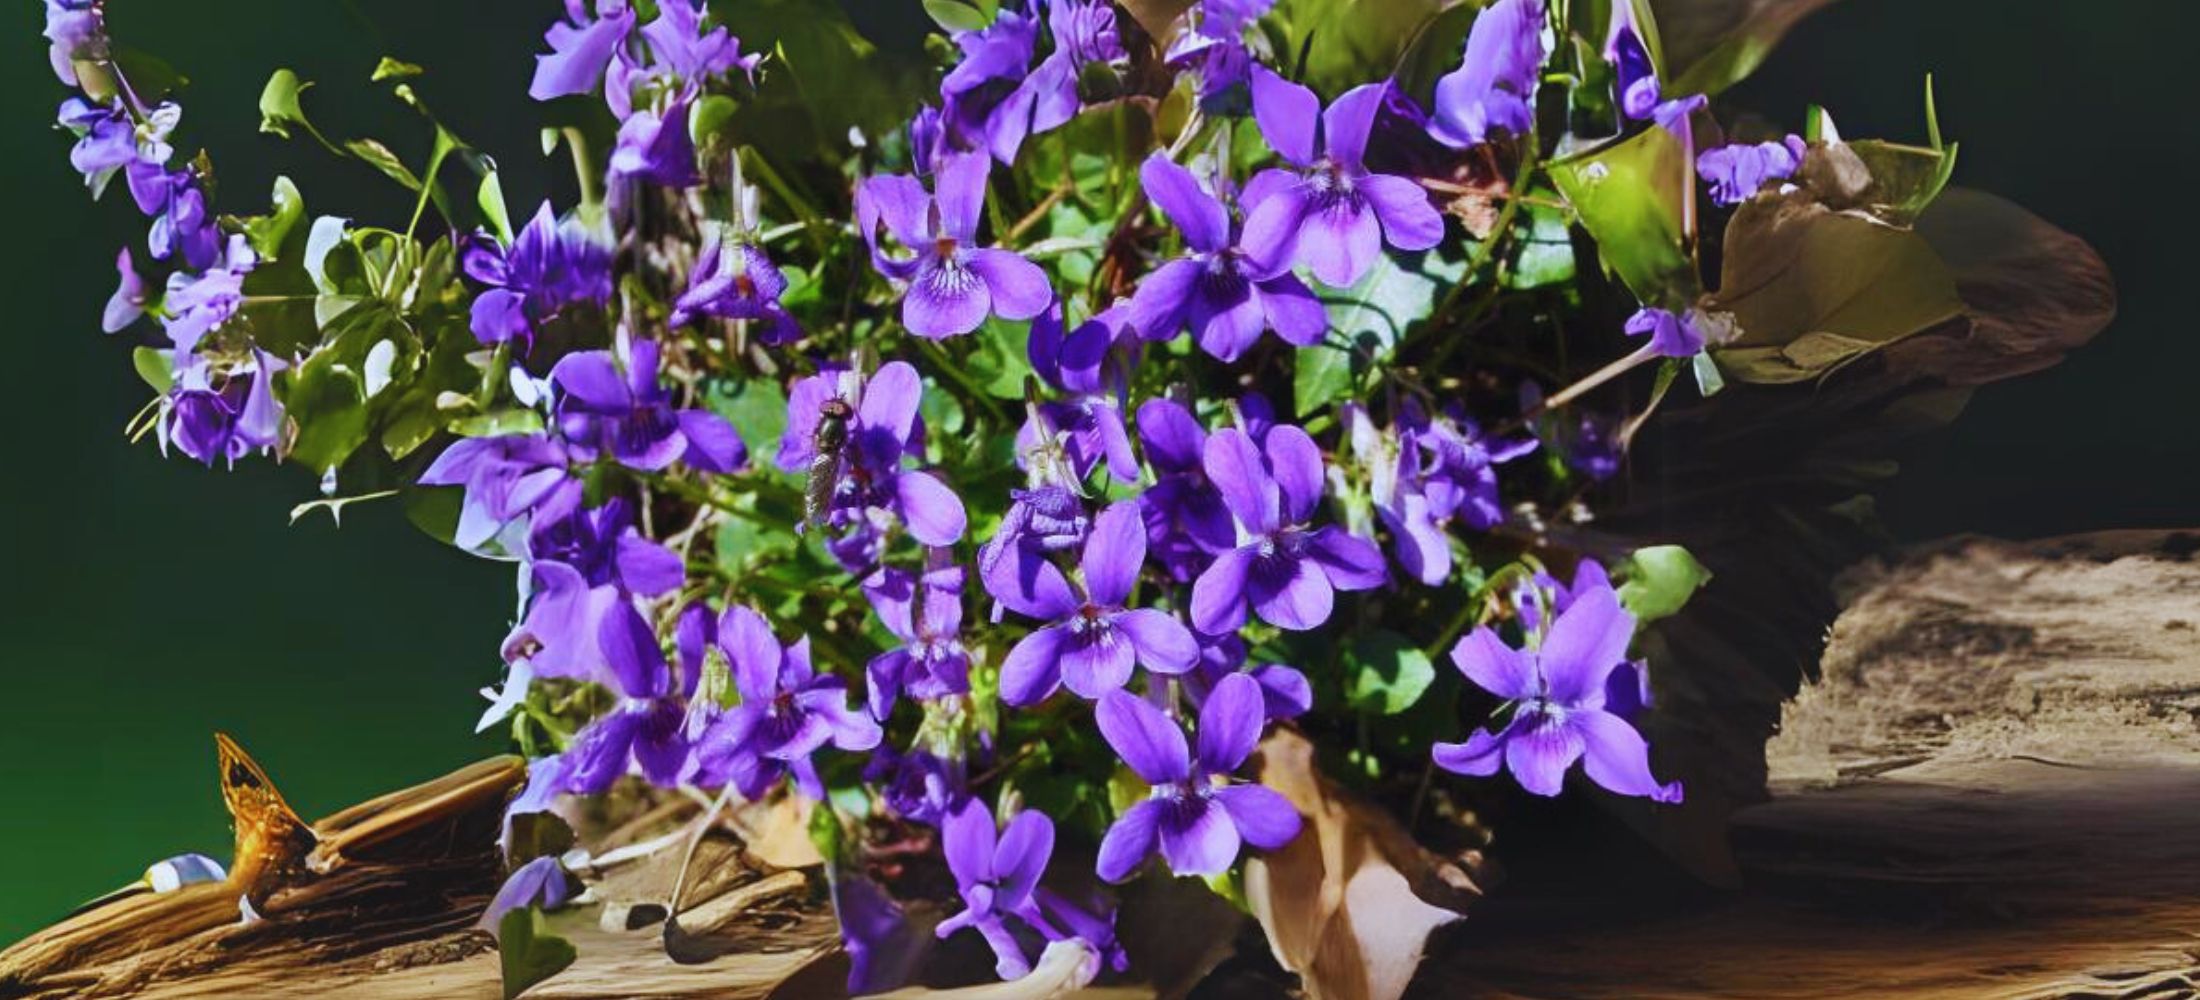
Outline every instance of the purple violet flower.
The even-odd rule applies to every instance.
[[[1032,616],[1050,621],[1017,643],[1002,662],[1000,676],[1001,700],[1015,707],[1039,703],[1065,683],[1079,697],[1092,699],[1123,687],[1139,662],[1155,673],[1178,674],[1192,668],[1199,651],[1191,632],[1172,615],[1158,610],[1127,607],[1146,556],[1145,535],[1135,502],[1125,501],[1110,505],[1095,518],[1080,561],[1085,593],[1081,600],[1051,563],[1041,565]]]
[[[1483,9],[1472,24],[1460,67],[1441,78],[1436,85],[1429,134],[1439,142],[1458,149],[1482,144],[1498,129],[1519,137],[1533,129],[1533,103],[1545,54],[1542,38],[1546,15],[1542,0],[1501,0]]]
[[[1564,613],[1572,604],[1575,596],[1612,588],[1609,576],[1603,566],[1592,559],[1584,558],[1577,563],[1571,585],[1563,584],[1547,571],[1540,571],[1515,586],[1512,601],[1522,628],[1532,634],[1544,628],[1553,616]],[[1643,661],[1625,661],[1614,667],[1605,685],[1606,710],[1624,719],[1631,719],[1653,703],[1647,673]]]
[[[1705,95],[1695,94],[1668,99],[1664,96],[1658,74],[1636,18],[1634,0],[1614,0],[1603,55],[1615,70],[1619,109],[1624,119],[1634,121],[1653,121],[1693,146],[1689,118],[1708,103]]]
[[[551,370],[551,379],[560,392],[555,410],[560,431],[581,455],[604,455],[631,469],[659,472],[677,460],[704,472],[727,475],[746,463],[746,446],[726,420],[704,409],[675,409],[659,377],[661,345],[652,339],[621,339],[627,348],[624,360],[607,350],[575,352],[561,359]]]
[[[677,299],[667,325],[677,328],[692,323],[697,316],[711,316],[723,319],[750,321],[760,343],[779,346],[798,340],[802,332],[780,301],[788,282],[761,247],[752,242],[727,237],[707,240],[691,273],[689,286]]]
[[[1190,612],[1194,626],[1208,635],[1232,632],[1244,625],[1248,601],[1264,621],[1290,631],[1316,628],[1330,617],[1336,590],[1357,591],[1380,586],[1386,578],[1383,556],[1373,543],[1333,526],[1307,527],[1322,494],[1324,473],[1321,452],[1304,431],[1292,425],[1277,425],[1265,435],[1265,457],[1245,432],[1231,427],[1215,432],[1206,442],[1202,459],[1208,478],[1219,490],[1239,525],[1239,546],[1220,555],[1195,581]]]
[[[1053,387],[1069,395],[1067,399],[1042,403],[1020,429],[1015,446],[1020,461],[1028,462],[1040,449],[1055,448],[1069,465],[1075,480],[1082,483],[1103,458],[1113,480],[1126,483],[1137,481],[1139,469],[1121,410],[1127,390],[1128,372],[1136,367],[1139,339],[1125,321],[1127,311],[1119,304],[1101,312],[1064,336],[1061,303],[1055,303],[1033,321],[1028,334],[1027,353],[1034,372]]]
[[[589,93],[601,82],[611,60],[633,31],[636,16],[626,0],[595,0],[595,17],[588,15],[588,0],[566,0],[567,19],[553,24],[544,37],[552,52],[536,55],[536,67],[528,95],[538,101]]]
[[[871,247],[874,266],[883,274],[908,286],[902,305],[902,322],[914,335],[937,339],[965,334],[977,328],[990,313],[1009,320],[1029,320],[1053,302],[1053,291],[1044,271],[1012,251],[975,245],[991,161],[983,154],[967,153],[945,156],[934,174],[934,191],[928,194],[917,177],[885,174],[863,181],[856,196],[857,221]],[[880,249],[876,232],[880,224],[914,256],[894,257]]]
[[[546,856],[536,858],[514,870],[502,884],[476,926],[493,934],[499,934],[502,918],[510,911],[530,907],[552,910],[561,906],[575,895],[575,881],[555,857]]]
[[[254,348],[250,361],[220,367],[202,356],[178,352],[175,382],[165,404],[167,417],[157,425],[158,439],[164,451],[171,444],[188,456],[210,467],[220,457],[232,468],[236,460],[255,450],[271,449],[279,442],[285,413],[271,392],[272,377],[286,365]]]
[[[189,168],[170,171],[141,159],[130,164],[124,171],[132,194],[141,212],[153,220],[148,235],[148,250],[156,260],[179,258],[187,268],[213,267],[222,252],[221,234],[194,173]]]
[[[921,748],[900,753],[884,745],[874,751],[863,778],[877,789],[888,808],[900,817],[915,822],[938,825],[969,798],[963,764],[958,760],[950,761]]]
[[[1003,8],[991,23],[980,30],[960,32],[953,37],[963,56],[942,80],[940,119],[956,149],[990,151],[1003,148],[1005,138],[1012,135],[1016,143],[1006,145],[1005,162],[1013,159],[1016,147],[1029,129],[1030,99],[1015,100],[1029,76],[1039,32],[1038,19],[1022,11]],[[919,160],[920,172],[927,161]]]
[[[1706,343],[1706,335],[1692,316],[1683,316],[1664,309],[1645,306],[1631,316],[1624,326],[1624,332],[1630,336],[1649,335],[1648,347],[1656,356],[1672,358],[1690,358],[1702,351]]]
[[[1196,79],[1196,94],[1202,106],[1213,112],[1234,90],[1247,82],[1255,61],[1244,39],[1246,27],[1268,12],[1275,0],[1204,0],[1187,11],[1185,27],[1176,34],[1164,56],[1168,66],[1193,73]]]
[[[1410,576],[1429,586],[1440,586],[1449,576],[1453,565],[1450,539],[1432,513],[1430,499],[1422,488],[1420,454],[1413,431],[1396,426],[1379,430],[1365,407],[1355,401],[1342,406],[1354,463],[1362,468],[1367,478],[1368,496],[1378,517],[1391,534],[1394,556]]]
[[[1263,329],[1272,329],[1287,342],[1302,347],[1318,344],[1330,325],[1323,305],[1297,276],[1286,270],[1258,281],[1246,273],[1252,269],[1227,205],[1203,189],[1191,172],[1156,151],[1141,167],[1141,181],[1148,197],[1184,235],[1187,254],[1160,266],[1141,281],[1130,304],[1131,323],[1148,339],[1166,339],[1188,323],[1203,351],[1224,362],[1234,362],[1259,339]]]
[[[1486,531],[1500,523],[1504,516],[1495,466],[1515,460],[1536,450],[1540,444],[1532,435],[1503,439],[1486,437],[1472,421],[1454,413],[1441,413],[1429,418],[1415,410],[1406,415],[1412,443],[1422,449],[1418,460],[1422,492],[1429,498],[1430,516],[1440,524],[1456,519],[1474,531]]]
[[[935,934],[943,940],[963,928],[977,929],[996,953],[996,973],[1004,980],[1018,979],[1031,972],[1030,960],[1006,920],[1011,917],[1036,928],[1051,928],[1033,895],[1052,855],[1055,837],[1052,821],[1042,812],[1023,810],[996,834],[995,819],[981,801],[969,800],[942,824],[943,851],[965,908],[938,925]]]
[[[487,346],[517,339],[522,353],[531,347],[537,329],[566,307],[584,303],[605,304],[612,293],[611,251],[575,219],[559,224],[546,200],[508,248],[486,233],[477,233],[462,241],[460,264],[466,275],[488,288],[476,296],[471,307],[471,329],[478,340]]]
[[[791,775],[802,794],[821,801],[826,792],[811,755],[829,745],[845,751],[867,751],[880,744],[880,726],[867,714],[846,705],[846,685],[836,676],[816,673],[812,667],[807,636],[782,647],[762,615],[748,607],[730,607],[720,621],[719,642],[729,660],[741,703],[725,711],[706,731],[696,751],[704,774],[730,781],[745,798],[757,799],[782,778]]]
[[[1094,716],[1103,736],[1131,770],[1152,786],[1152,796],[1123,812],[1105,834],[1099,850],[1097,873],[1106,882],[1122,882],[1156,848],[1176,875],[1219,875],[1234,863],[1244,843],[1272,851],[1290,842],[1301,830],[1301,817],[1284,797],[1263,785],[1227,783],[1229,776],[1241,766],[1259,741],[1265,718],[1262,695],[1252,677],[1231,674],[1215,684],[1199,714],[1196,757],[1177,724],[1144,699],[1116,690],[1100,700]]]
[[[1137,414],[1138,431],[1146,458],[1156,474],[1155,482],[1138,497],[1149,545],[1173,582],[1189,583],[1212,562],[1215,554],[1232,549],[1236,542],[1236,526],[1220,492],[1208,480],[1202,463],[1207,434],[1187,407],[1171,399],[1157,398],[1142,403]]]
[[[562,487],[579,488],[569,469],[570,459],[563,445],[546,435],[531,434],[459,439],[439,455],[418,480],[423,485],[464,487],[464,499],[453,543],[462,549],[478,550],[552,497]]]
[[[1053,462],[1033,468],[1033,486],[1011,491],[1011,503],[996,534],[981,547],[978,558],[980,579],[988,594],[997,602],[990,619],[999,622],[1005,609],[1036,618],[1048,616],[1044,609],[1052,606],[1052,597],[1041,597],[1043,589],[1049,596],[1061,582],[1061,573],[1051,560],[1053,555],[1082,547],[1091,527],[1091,519],[1068,471]]]
[[[124,104],[118,99],[105,106],[95,104],[80,96],[71,96],[60,105],[58,123],[79,138],[70,153],[71,166],[84,176],[87,185],[96,199],[116,172],[140,159],[137,128]],[[165,154],[158,162],[165,163]]]
[[[1298,669],[1282,664],[1261,664],[1245,669],[1248,657],[1245,643],[1236,634],[1219,636],[1200,636],[1200,657],[1193,670],[1182,676],[1183,692],[1193,707],[1203,706],[1217,684],[1224,678],[1242,673],[1252,678],[1260,687],[1265,717],[1271,721],[1294,719],[1313,708],[1313,693],[1309,680]]]
[[[662,108],[648,107],[635,109],[623,118],[608,164],[610,176],[672,188],[694,187],[702,180],[688,123],[689,109],[695,95],[691,87],[669,93]]]
[[[945,482],[928,472],[903,468],[905,458],[922,455],[919,415],[923,384],[915,368],[904,362],[887,362],[867,380],[845,369],[830,369],[798,381],[789,394],[788,419],[776,460],[783,471],[825,476],[832,484],[825,521],[838,537],[854,540],[849,550],[834,553],[860,572],[869,573],[872,557],[852,558],[882,543],[884,529],[897,521],[905,525],[911,537],[925,546],[942,547],[960,541],[967,523],[963,502]],[[837,455],[818,452],[819,429],[829,408],[844,413],[846,442]]]
[[[1581,588],[1579,579],[1570,603],[1531,648],[1518,650],[1506,646],[1488,626],[1479,627],[1454,649],[1452,659],[1469,681],[1513,703],[1513,715],[1500,730],[1477,729],[1465,743],[1437,743],[1432,751],[1435,764],[1458,774],[1488,777],[1504,765],[1528,792],[1555,797],[1567,770],[1580,759],[1591,781],[1619,795],[1644,796],[1665,804],[1682,801],[1681,783],[1658,783],[1649,766],[1647,744],[1633,726],[1606,709],[1607,678],[1623,661],[1636,624],[1609,585]]]
[[[1340,288],[1354,285],[1373,267],[1384,243],[1405,251],[1427,250],[1442,240],[1444,221],[1419,185],[1404,177],[1369,172],[1363,162],[1367,137],[1388,83],[1367,84],[1348,90],[1323,111],[1316,93],[1259,66],[1252,76],[1254,115],[1265,138],[1299,172],[1266,169],[1248,184],[1243,201],[1249,208],[1240,247],[1255,264],[1254,277],[1268,277],[1303,262],[1323,284]],[[1315,153],[1319,132],[1321,153]]]
[[[1790,134],[1781,141],[1752,144],[1730,144],[1706,151],[1697,158],[1697,172],[1710,186],[1710,198],[1715,205],[1728,206],[1739,204],[1754,195],[1770,183],[1787,180],[1799,170],[1808,152],[1807,145],[1800,136]]]
[[[946,564],[928,569],[920,576],[888,567],[865,582],[864,590],[883,625],[903,644],[874,657],[866,667],[869,707],[875,719],[886,720],[901,694],[925,701],[969,692],[970,658],[961,641],[963,570],[958,566]],[[932,550],[943,557],[944,550]]]
[[[740,41],[722,24],[703,31],[702,20],[708,9],[705,0],[658,0],[659,16],[640,28],[640,34],[648,44],[656,67],[688,82],[725,75],[737,68],[752,79],[763,58],[763,53],[742,53]]]
[[[1129,58],[1116,30],[1114,3],[1104,0],[1051,0],[1047,7],[1047,19],[1055,47],[988,116],[985,128],[985,146],[1000,163],[1012,165],[1024,139],[1056,129],[1074,118],[1082,106],[1077,92],[1080,77],[1086,65],[1118,62]]]

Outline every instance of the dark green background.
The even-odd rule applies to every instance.
[[[17,2],[0,26],[8,143],[0,192],[10,210],[1,347],[9,376],[0,647],[10,699],[0,717],[0,941],[10,940],[177,850],[228,854],[209,731],[235,732],[308,817],[501,748],[469,734],[514,598],[509,568],[462,556],[414,532],[392,507],[355,507],[339,532],[323,517],[286,527],[289,505],[313,497],[309,476],[256,461],[222,474],[125,444],[118,431],[148,395],[130,370],[127,344],[97,333],[115,248],[143,233],[122,191],[92,206],[66,162],[67,139],[47,128],[62,91],[46,70],[36,4]],[[1848,135],[1922,136],[1921,78],[1936,72],[1943,123],[1964,145],[1958,181],[2007,195],[2093,241],[2115,269],[2127,305],[2104,338],[2054,371],[1984,391],[1962,423],[1914,457],[1881,509],[1907,539],[1970,530],[2024,537],[2097,528],[2187,525],[2200,507],[2189,383],[2200,349],[2183,304],[2196,200],[2183,193],[2199,136],[2186,103],[2199,8],[2159,3],[1849,0],[1805,23],[1762,74],[1728,102],[1794,125],[1809,100],[1829,104]],[[215,151],[225,207],[256,210],[277,171],[297,178],[312,212],[401,221],[410,201],[368,169],[256,134],[255,98],[270,69],[286,64],[323,83],[307,97],[316,121],[337,134],[378,136],[415,161],[426,147],[416,119],[364,83],[376,59],[387,52],[430,67],[418,88],[456,132],[500,156],[514,211],[527,212],[558,174],[536,154],[536,120],[523,97],[537,36],[559,6],[549,1],[111,0],[113,30],[188,71],[187,140]]]

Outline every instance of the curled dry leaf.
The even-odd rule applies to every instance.
[[[1307,820],[1300,836],[1284,848],[1247,861],[1245,886],[1248,903],[1263,928],[1279,963],[1300,976],[1308,995],[1319,1000],[1396,1000],[1411,980],[1431,930],[1459,919],[1480,891],[1465,869],[1426,850],[1383,808],[1361,800],[1318,772],[1312,743],[1295,731],[1279,729],[1261,743],[1258,768],[1260,781],[1288,798]]]

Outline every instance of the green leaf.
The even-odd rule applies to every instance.
[[[517,434],[531,434],[541,431],[545,427],[542,415],[534,410],[516,408],[501,408],[487,412],[460,417],[449,421],[448,430],[465,437],[494,437]]]
[[[271,210],[269,214],[245,220],[243,228],[249,244],[255,253],[264,261],[284,259],[297,248],[285,249],[305,212],[304,199],[295,184],[286,176],[279,176],[274,183],[271,195]]]
[[[1525,290],[1570,284],[1578,273],[1567,216],[1562,209],[1533,203],[1525,206],[1525,219],[1515,229],[1517,247],[1513,261],[1505,276],[1507,288]]]
[[[1733,343],[1716,351],[1720,367],[1731,377],[1748,382],[1794,382],[1815,378],[1880,347],[1961,316],[1964,308],[1947,267],[1924,239],[1910,229],[1888,225],[1858,213],[1834,212],[1801,192],[1787,198],[1751,200],[1737,210],[1727,229],[1721,290],[1707,309],[1731,312],[1741,333]]]
[[[1367,276],[1350,289],[1322,293],[1333,334],[1322,344],[1296,351],[1293,392],[1296,412],[1302,417],[1351,394],[1355,374],[1365,374],[1386,363],[1412,326],[1427,318],[1445,290],[1465,278],[1465,260],[1449,258],[1433,252],[1409,255],[1383,254]]]
[[[529,988],[544,981],[570,966],[577,957],[577,951],[571,942],[547,931],[541,911],[534,906],[507,912],[499,923],[498,944],[504,999],[514,1000]]]
[[[370,76],[370,82],[382,82],[388,80],[400,80],[418,77],[426,71],[420,66],[384,55],[380,60]]]
[[[967,362],[972,377],[989,395],[1006,399],[1022,399],[1025,378],[1032,373],[1027,354],[1029,322],[1013,322],[990,316],[977,332]]]
[[[1296,62],[1301,51],[1307,54],[1299,80],[1330,97],[1398,65],[1425,27],[1453,4],[1440,0],[1281,0],[1270,14],[1283,33],[1281,52],[1287,53],[1287,62]],[[1157,38],[1167,34],[1167,25],[1153,31]],[[1451,53],[1455,63],[1459,52],[1455,48]]]
[[[1783,37],[1800,19],[1832,0],[1753,0],[1746,2],[1708,2],[1702,0],[1656,0],[1661,13],[1658,23],[1669,70],[1667,94],[1701,93],[1714,96],[1753,73]]]
[[[704,400],[707,408],[729,422],[740,436],[752,456],[766,456],[775,453],[786,422],[786,397],[778,383],[770,379],[752,378],[738,381],[717,379],[706,387]]]
[[[989,25],[989,20],[980,9],[958,0],[923,0],[923,7],[927,14],[943,30],[952,33],[981,30]]]
[[[283,401],[286,413],[299,427],[290,456],[317,473],[337,467],[366,439],[368,415],[363,380],[357,369],[333,358],[340,352],[324,349],[301,365]]]
[[[483,174],[477,193],[477,204],[501,241],[508,246],[514,241],[514,234],[506,201],[502,191],[498,173],[492,169]]]
[[[1712,574],[1685,549],[1675,544],[1641,548],[1631,554],[1619,571],[1624,581],[1618,592],[1622,604],[1642,624],[1672,615],[1683,608],[1692,595],[1712,578]]]
[[[1548,173],[1594,241],[1606,271],[1613,273],[1644,303],[1670,309],[1686,308],[1699,294],[1702,285],[1688,247],[1696,176],[1682,140],[1663,128],[1649,128],[1631,137],[1552,162]]]
[[[398,156],[379,141],[369,138],[345,141],[344,149],[410,190],[420,191],[423,183],[401,160]]]
[[[172,388],[174,380],[173,352],[141,346],[134,349],[132,353],[133,367],[142,380],[159,394],[166,394]]]
[[[258,104],[262,120],[259,130],[285,138],[291,138],[290,127],[296,125],[311,130],[312,126],[305,116],[299,101],[300,94],[313,84],[301,80],[291,69],[283,68],[274,72],[263,89]]]
[[[1342,650],[1346,701],[1351,709],[1383,715],[1394,715],[1413,707],[1435,678],[1435,670],[1428,655],[1404,636],[1392,631],[1378,630],[1356,634]]]
[[[699,149],[725,148],[731,146],[733,133],[731,122],[739,107],[738,103],[728,96],[721,94],[709,94],[698,100],[691,108],[688,123],[691,139]]]

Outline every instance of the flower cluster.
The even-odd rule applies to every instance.
[[[1511,776],[1528,794],[1556,795],[1575,763],[1604,792],[1677,804],[1683,792],[1651,766],[1650,666],[1630,653],[1640,628],[1688,595],[1644,605],[1625,547],[1582,553],[1557,525],[1594,517],[1650,409],[1584,405],[1584,396],[1642,366],[1658,367],[1652,401],[1684,370],[1713,392],[1738,329],[1696,270],[1697,223],[1813,195],[1804,166],[1825,142],[1696,143],[1717,131],[1703,93],[1673,94],[1642,4],[1617,1],[1592,25],[1546,0],[1495,0],[1419,80],[1274,50],[1285,35],[1272,0],[1203,0],[1161,26],[1107,0],[927,4],[948,34],[927,63],[903,68],[855,35],[750,50],[703,0],[565,0],[527,92],[567,106],[580,203],[541,206],[514,230],[493,163],[443,131],[426,169],[373,160],[419,199],[403,232],[300,216],[294,189],[264,216],[217,216],[206,156],[178,157],[179,108],[123,78],[97,0],[44,0],[71,161],[96,197],[119,175],[150,224],[146,240],[123,250],[101,326],[112,334],[153,316],[158,440],[208,464],[268,451],[336,480],[396,483],[414,518],[466,552],[515,563],[520,595],[483,726],[506,725],[535,761],[515,816],[620,785],[811,801],[862,987],[900,986],[874,956],[904,919],[893,894],[928,888],[860,847],[934,845],[955,889],[940,936],[975,930],[1006,979],[1027,974],[1037,944],[1076,941],[1100,968],[1123,966],[1108,898],[1072,888],[1156,873],[1213,878],[1309,833],[1291,802],[1261,782],[1256,751],[1271,725],[1330,731],[1396,714],[1464,741],[1360,747],[1356,769]],[[521,866],[493,909],[560,906],[572,887],[548,859]],[[279,75],[262,112],[347,156],[388,147],[324,139]],[[814,106],[849,75],[932,81],[914,98],[889,83],[845,109]],[[1428,684],[1430,657],[1448,655],[1477,693]],[[845,136],[809,126],[829,112],[858,122]],[[1611,201],[1634,213],[1615,231],[1596,212]],[[1574,281],[1600,264],[1615,282]]]

